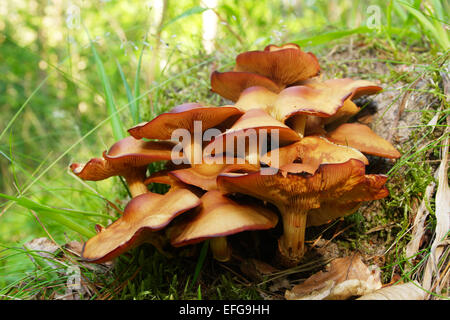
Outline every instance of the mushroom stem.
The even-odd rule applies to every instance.
[[[130,192],[133,198],[134,198],[140,195],[148,192],[148,190],[145,184],[141,181],[135,181],[131,182],[131,183],[127,181]]]
[[[293,117],[290,127],[299,134],[302,139],[304,136],[306,125],[306,121],[308,116],[304,114],[300,114]]]
[[[174,256],[170,253],[165,251],[163,248],[168,242],[168,240],[163,234],[154,232],[151,232],[147,234],[144,242],[148,243],[155,247],[158,252],[167,258],[171,258]]]
[[[230,260],[231,256],[231,249],[228,245],[227,238],[225,237],[215,237],[210,240],[210,247],[212,252],[215,259],[221,262],[225,262]]]
[[[277,243],[282,257],[282,263],[288,266],[297,264],[303,256],[305,251],[305,233],[307,218],[307,211],[299,209],[295,207],[290,207],[282,211],[283,225],[284,233]]]
[[[148,192],[147,186],[146,186],[144,182],[145,178],[145,171],[136,169],[136,170],[125,176],[125,179],[127,183],[130,192],[133,198],[134,198],[142,194],[144,194]]]

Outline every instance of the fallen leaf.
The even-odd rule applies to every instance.
[[[24,247],[28,249],[29,250],[36,251],[36,253],[43,257],[49,258],[54,256],[55,252],[59,249],[59,246],[52,241],[45,237],[41,237],[43,238],[36,238],[24,244]]]
[[[434,240],[431,245],[430,254],[428,258],[424,272],[422,286],[427,290],[431,290],[435,287],[439,295],[442,289],[439,284],[439,270],[438,266],[440,257],[444,253],[447,246],[446,241],[448,233],[450,229],[450,190],[448,182],[448,160],[450,140],[449,137],[443,141],[443,146],[441,149],[441,162],[437,172],[438,187],[436,191],[435,206],[436,227],[434,233]],[[447,118],[447,125],[444,135],[450,133],[450,115]],[[450,81],[447,76],[446,81],[447,88]]]
[[[281,278],[273,279],[272,284],[269,288],[270,292],[276,292],[282,290],[280,289],[285,289],[290,287],[290,284],[286,277]]]
[[[412,282],[404,283],[400,284],[382,288],[371,293],[364,295],[356,300],[423,300],[427,293],[416,281],[410,281]]]
[[[78,256],[79,257],[81,256],[81,252],[84,244],[78,241],[71,241],[67,243],[64,246],[65,249]]]
[[[435,188],[435,183],[433,182],[426,187],[425,194],[414,219],[413,229],[411,237],[411,241],[407,244],[405,253],[408,258],[414,259],[414,257],[419,251],[421,240],[425,233],[426,225],[425,226],[426,219],[429,214],[429,212],[427,208],[427,204],[430,200]]]
[[[380,273],[378,267],[372,266],[369,268],[363,263],[359,255],[355,255],[342,258],[334,259],[326,272],[321,271],[311,276],[301,284],[294,286],[291,290],[287,290],[285,294],[286,299],[291,300],[344,300],[354,296],[360,296],[374,291],[381,288]]]

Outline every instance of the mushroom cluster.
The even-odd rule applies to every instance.
[[[106,228],[98,227],[96,235],[85,243],[82,254],[84,259],[97,263],[109,260],[144,242],[149,242],[160,250],[167,245],[178,247],[209,240],[214,259],[225,262],[231,258],[231,248],[226,238],[239,232],[271,229],[281,223],[283,232],[278,241],[278,257],[281,264],[288,266],[297,264],[305,254],[305,229],[309,226],[318,226],[355,212],[363,202],[384,198],[389,194],[385,186],[387,176],[379,174],[366,174],[365,169],[369,162],[364,154],[395,159],[401,155],[390,143],[377,135],[367,125],[346,122],[361,109],[352,101],[360,96],[378,93],[382,88],[367,80],[338,79],[322,80],[318,60],[313,54],[304,52],[295,43],[281,46],[270,45],[261,51],[251,51],[238,54],[233,71],[211,73],[211,90],[234,103],[218,107],[194,103],[180,105],[146,123],[139,124],[128,130],[130,136],[116,143],[100,158],[94,158],[84,165],[72,164],[71,169],[80,179],[97,181],[113,176],[121,176],[126,180],[132,197],[121,217]],[[147,166],[154,161],[166,161],[165,169],[147,176]],[[171,187],[166,194],[151,193],[147,186],[153,183],[165,184]]]

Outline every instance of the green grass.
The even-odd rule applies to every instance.
[[[130,196],[118,178],[94,183],[81,181],[67,171],[69,163],[98,156],[116,140],[126,136],[126,129],[142,121],[146,121],[178,104],[197,101],[219,106],[225,101],[210,92],[209,74],[214,69],[225,70],[231,67],[236,53],[271,43],[295,42],[319,56],[325,76],[362,78],[381,81],[386,90],[396,90],[392,106],[409,90],[416,92],[412,85],[418,78],[431,80],[422,93],[433,97],[427,110],[417,110],[421,116],[407,145],[401,146],[403,157],[391,168],[389,183],[391,196],[374,207],[378,211],[375,219],[367,222],[361,211],[346,219],[343,227],[362,221],[332,240],[345,248],[358,249],[372,239],[374,234],[364,234],[370,228],[391,223],[392,227],[376,232],[376,241],[382,241],[386,249],[383,280],[388,283],[396,272],[403,280],[419,276],[421,269],[410,265],[403,253],[410,234],[411,219],[427,185],[433,180],[449,109],[440,86],[440,74],[449,55],[448,24],[448,2],[426,1],[420,9],[420,1],[374,1],[340,1],[342,13],[336,17],[329,1],[316,1],[315,6],[301,8],[285,7],[276,2],[230,1],[217,7],[221,20],[215,52],[206,55],[201,44],[201,13],[205,10],[197,1],[184,1],[176,6],[169,6],[161,31],[162,39],[159,55],[154,54],[157,45],[151,13],[143,14],[144,8],[111,3],[82,5],[86,31],[75,32],[61,26],[59,32],[74,38],[75,42],[65,41],[56,44],[42,34],[42,21],[33,26],[34,13],[18,10],[21,23],[16,26],[8,19],[0,30],[0,54],[6,58],[0,68],[6,76],[0,83],[0,105],[5,106],[0,117],[0,220],[0,299],[52,298],[55,294],[63,294],[67,276],[60,257],[44,259],[23,249],[23,244],[34,238],[51,235],[60,245],[72,240],[82,241],[94,234],[94,224],[107,225],[118,217],[115,206],[122,210]],[[91,269],[76,261],[93,290],[87,299],[260,299],[264,296],[280,297],[280,292],[269,291],[270,282],[259,285],[242,274],[238,265],[225,266],[214,261],[206,249],[201,256],[201,245],[195,246],[193,256],[168,259],[150,246],[145,245],[118,259],[113,269]],[[380,28],[370,29],[365,24],[369,4],[379,4],[382,15]],[[148,78],[146,67],[156,58],[156,69],[152,83]],[[434,230],[434,204],[431,200],[428,228]],[[30,29],[36,34],[35,40],[27,43],[23,34]],[[440,110],[436,126],[424,126]],[[424,261],[430,248],[425,246],[417,259]],[[342,53],[337,62],[326,57],[334,52]],[[398,65],[414,67],[413,71],[399,71]],[[389,72],[379,72],[378,63],[386,66]],[[162,164],[152,164],[149,171],[159,170]],[[58,264],[56,270],[48,266],[48,260]],[[154,186],[153,192],[163,192],[162,186]],[[110,18],[118,21],[118,26],[111,26]],[[337,223],[326,232],[336,232]],[[125,34],[127,42],[121,42],[121,33]],[[402,88],[393,87],[399,83],[406,83]]]

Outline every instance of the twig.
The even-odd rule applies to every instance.
[[[249,281],[244,277],[224,264],[220,263],[219,264],[220,266],[237,276],[237,277],[242,279],[241,282],[243,284],[247,286],[250,285],[250,281]]]
[[[386,224],[382,226],[380,226],[374,227],[369,230],[364,233],[367,234],[368,234],[379,231],[384,230],[384,229],[389,227],[395,224],[395,222],[391,222],[391,223]]]

